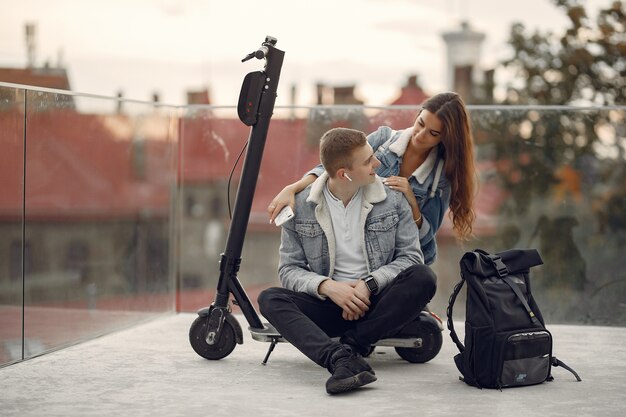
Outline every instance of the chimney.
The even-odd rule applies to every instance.
[[[318,105],[322,105],[324,100],[324,91],[325,87],[324,84],[320,83],[317,83],[316,86],[317,101],[316,104]]]
[[[208,88],[205,88],[201,90],[187,90],[187,105],[207,105],[211,104],[210,99]]]
[[[297,97],[297,88],[296,84],[292,84],[290,94],[290,107],[291,105],[290,117],[292,120],[295,119],[295,109]]]
[[[452,90],[458,93],[466,102],[470,102],[473,97],[473,85],[472,78],[473,68],[470,64],[466,66],[456,66],[454,69],[454,83],[452,87]]]
[[[484,98],[483,98],[486,103],[494,103],[494,95],[493,95],[495,87],[495,79],[494,81],[495,69],[485,70],[484,77],[484,81],[483,90]]]
[[[120,89],[117,93],[117,99],[118,99],[116,103],[116,114],[122,114],[123,110],[123,91],[121,90]]]
[[[334,87],[334,104],[345,105],[359,105],[363,104],[363,101],[355,97],[355,85],[347,85],[345,86],[338,86]]]

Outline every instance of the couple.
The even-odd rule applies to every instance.
[[[416,318],[435,294],[437,277],[425,263],[420,241],[429,234],[431,242],[449,203],[455,225],[467,226],[467,217],[450,202],[450,186],[439,157],[438,144],[446,137],[441,114],[430,112],[426,106],[418,116],[414,127],[403,132],[385,132],[390,137],[377,144],[376,155],[364,132],[342,128],[332,129],[321,138],[320,158],[325,171],[311,185],[295,195],[293,202],[295,216],[283,225],[281,240],[279,274],[284,288],[270,288],[259,294],[260,311],[287,340],[317,364],[328,369],[331,375],[326,384],[327,393],[334,394],[349,391],[377,380],[375,373],[363,357],[377,340],[396,335],[401,328]],[[388,176],[385,184],[376,174],[382,168],[380,158],[389,157],[380,148],[393,150],[394,144],[405,152],[395,152],[401,161],[410,157],[410,148],[415,147],[427,150],[425,159],[418,162],[426,171],[418,187],[430,182],[433,200],[439,208],[438,218],[426,218],[434,210],[427,208],[428,198],[418,198],[417,191],[408,196],[406,190],[415,190],[409,182],[419,177],[419,166],[411,176]],[[271,218],[275,217],[274,207],[269,206]],[[272,205],[283,203],[275,199]]]

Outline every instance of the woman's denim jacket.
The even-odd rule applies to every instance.
[[[414,172],[409,181],[419,205],[423,218],[423,222],[419,232],[420,245],[424,256],[424,261],[428,266],[436,260],[437,246],[435,235],[440,227],[446,211],[449,206],[451,190],[450,184],[443,173],[443,159],[438,156],[438,148],[434,148],[424,164]],[[367,139],[381,163],[376,173],[381,177],[397,176],[399,174],[402,157],[410,139],[412,128],[394,132],[390,127],[384,126],[371,133]],[[322,166],[318,166],[304,175],[313,174],[319,176],[324,170]]]
[[[312,185],[296,195],[295,202],[295,216],[283,224],[280,251],[279,274],[283,287],[298,292],[303,292],[322,299],[325,298],[317,292],[322,281],[333,276],[335,263],[335,241],[330,213],[323,195],[323,188],[329,176],[324,172]],[[363,233],[360,237],[361,245],[366,256],[368,273],[375,278],[380,289],[384,288],[403,270],[413,265],[423,263],[423,258],[417,238],[417,228],[413,220],[410,207],[403,194],[385,187],[377,175],[375,182],[363,188],[363,200],[361,210],[361,221]]]

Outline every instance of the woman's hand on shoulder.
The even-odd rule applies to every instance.
[[[267,211],[270,218],[270,223],[273,223],[276,217],[283,208],[288,205],[294,210],[295,204],[295,196],[296,192],[291,186],[287,186],[277,194],[268,206]]]
[[[418,205],[417,200],[414,194],[411,186],[407,178],[399,176],[392,176],[383,179],[383,183],[392,189],[402,192],[412,208]]]
[[[276,217],[285,206],[289,205],[295,214],[295,195],[306,188],[306,187],[314,182],[317,177],[315,174],[309,174],[303,178],[285,187],[269,204],[267,210],[270,219],[270,223],[273,223]]]

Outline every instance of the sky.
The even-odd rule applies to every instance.
[[[68,69],[72,91],[113,97],[121,90],[126,98],[148,102],[156,91],[164,104],[185,105],[187,90],[209,89],[212,103],[218,105],[236,105],[242,80],[247,72],[259,70],[263,67],[256,59],[241,64],[241,58],[259,47],[267,34],[278,38],[277,47],[285,52],[276,105],[289,105],[291,85],[296,85],[296,105],[314,105],[316,82],[331,85],[356,85],[356,95],[370,105],[384,105],[393,100],[410,74],[418,74],[421,86],[430,94],[449,89],[446,77],[446,51],[442,33],[460,28],[460,21],[467,20],[473,29],[486,34],[481,51],[481,69],[493,68],[513,52],[506,44],[512,22],[522,22],[528,30],[563,32],[568,22],[563,13],[547,0],[245,0],[0,0],[0,67],[25,67],[27,60],[24,25],[28,22],[36,24],[36,64],[63,65]],[[597,7],[609,4],[610,0],[586,0],[587,11],[594,15]],[[507,74],[496,72],[496,82],[504,82]]]

